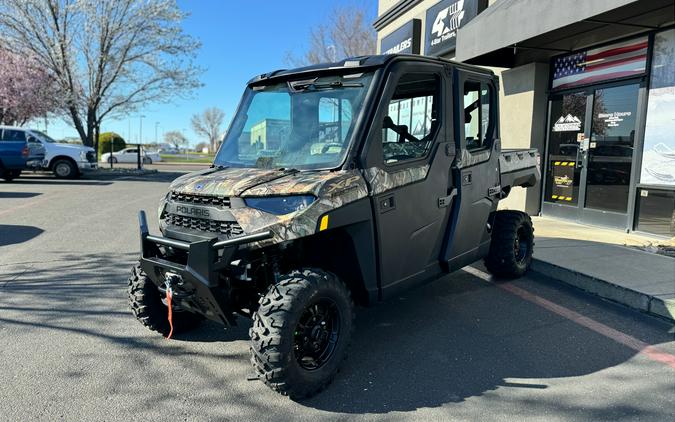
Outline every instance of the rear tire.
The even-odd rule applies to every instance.
[[[79,172],[77,168],[71,161],[65,159],[61,159],[52,164],[52,169],[55,176],[60,179],[72,179],[77,177]]]
[[[4,179],[5,181],[10,182],[20,176],[22,172],[22,170],[5,170],[0,172],[0,178]]]
[[[118,161],[115,157],[112,157],[108,158],[108,160],[109,165],[111,163],[117,163]]]
[[[492,274],[499,277],[511,279],[521,277],[528,269],[531,264],[534,244],[534,230],[530,216],[524,212],[507,210],[496,212],[489,254],[485,259],[485,265]]]
[[[135,265],[132,269],[131,275],[128,281],[128,299],[131,310],[134,315],[142,325],[165,336],[169,335],[170,327],[167,317],[168,313],[168,308],[164,304],[157,286],[148,278],[139,265]],[[173,334],[189,331],[197,326],[205,318],[200,315],[174,307],[173,318]]]
[[[277,284],[270,286],[266,294],[260,301],[260,306],[253,319],[253,325],[249,332],[251,339],[251,361],[261,380],[272,389],[293,399],[300,399],[316,394],[332,382],[346,356],[353,328],[354,306],[349,290],[334,274],[316,269],[305,269],[282,276]]]

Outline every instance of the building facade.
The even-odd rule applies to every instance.
[[[381,54],[409,53],[437,56],[491,68],[500,78],[500,131],[503,148],[538,148],[542,157],[542,183],[538,187],[512,192],[503,205],[538,214],[590,224],[645,232],[670,237],[675,235],[675,2],[667,0],[379,0],[378,17],[374,24],[378,34],[378,49]]]

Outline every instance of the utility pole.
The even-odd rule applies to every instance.
[[[143,142],[142,122],[142,121],[145,116],[141,114],[139,117],[139,144],[142,144]]]
[[[155,143],[157,146],[158,142],[158,130],[159,122],[155,122]]]
[[[139,143],[137,149],[138,152],[137,163],[139,171],[142,167],[143,156],[142,155],[142,141],[143,137],[142,132],[142,121],[145,116],[141,114],[139,117]]]

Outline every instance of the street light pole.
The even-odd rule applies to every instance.
[[[142,130],[142,121],[145,116],[144,115],[140,115],[139,118],[139,144],[143,143],[142,142],[143,137]]]
[[[158,144],[158,130],[159,122],[155,122],[155,144]]]
[[[139,117],[139,143],[137,148],[138,154],[138,162],[137,164],[139,171],[142,167],[142,157],[141,152],[142,146],[142,141],[143,137],[142,132],[142,121],[145,116],[141,114]]]

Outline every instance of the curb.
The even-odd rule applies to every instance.
[[[572,286],[594,295],[616,302],[645,313],[665,319],[671,323],[675,323],[675,300],[669,299],[662,299],[603,280],[566,268],[533,257],[531,271],[555,280]]]

